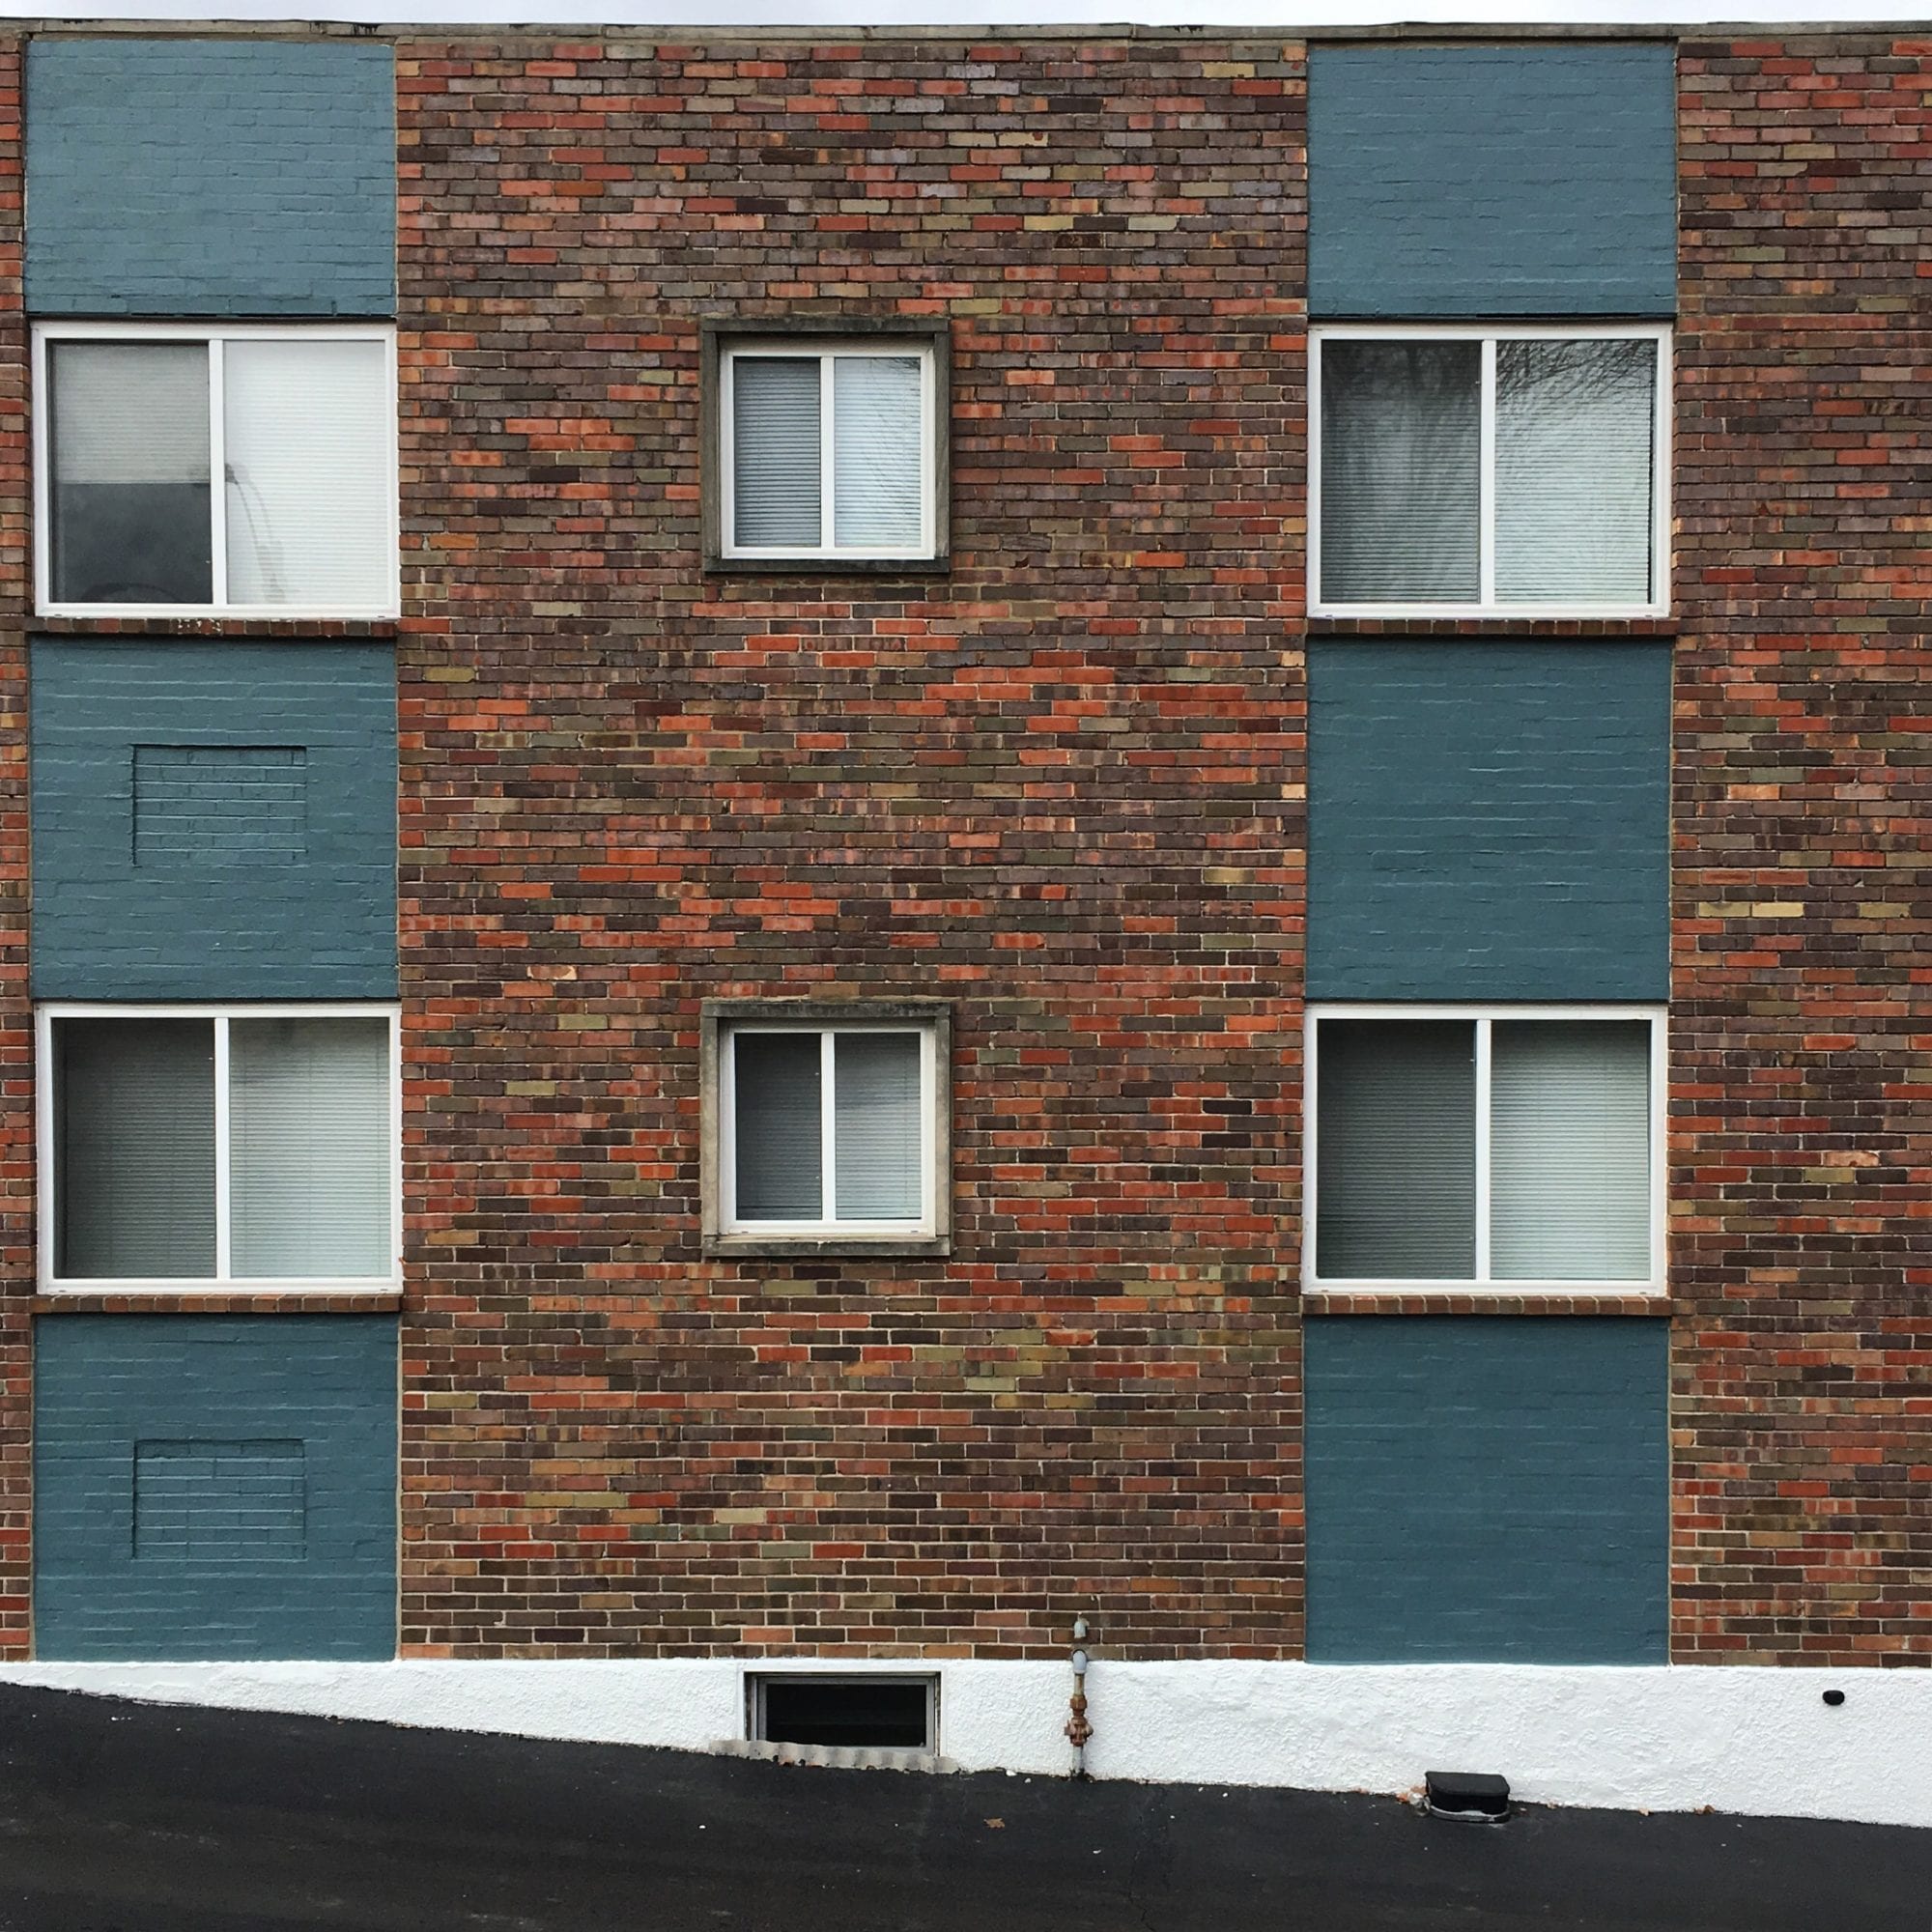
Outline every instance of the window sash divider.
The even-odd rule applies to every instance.
[[[825,351],[819,355],[820,485],[820,550],[835,554],[838,550],[837,506],[835,499],[836,482],[834,359],[833,352]]]
[[[1483,609],[1494,609],[1496,569],[1495,547],[1497,381],[1497,341],[1492,334],[1481,342],[1479,384],[1479,470],[1478,474],[1479,602]]]
[[[232,1180],[231,1166],[232,1124],[229,1101],[230,1058],[229,1017],[224,1013],[213,1016],[215,1282],[226,1286],[233,1280],[231,1226]]]
[[[835,1089],[837,1030],[829,1027],[820,1032],[821,1216],[828,1223],[838,1222],[837,1184],[837,1109]]]
[[[217,607],[226,608],[230,600],[227,562],[227,503],[225,424],[225,370],[223,338],[214,334],[208,341],[208,377],[211,424],[210,445],[211,594]],[[225,1021],[217,1025],[225,1037]]]
[[[1492,1124],[1492,1020],[1481,1016],[1474,1024],[1474,1109],[1475,1113],[1474,1239],[1474,1281],[1486,1287],[1492,1283],[1491,1227],[1492,1167],[1491,1130]]]

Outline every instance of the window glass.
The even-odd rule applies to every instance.
[[[836,541],[842,548],[913,551],[922,544],[922,366],[918,356],[842,355],[834,359]]]
[[[210,1277],[216,1265],[213,1029],[207,1020],[126,1018],[55,1023],[57,1269],[61,1275],[89,1279]]]
[[[739,1034],[734,1037],[736,1212],[741,1219],[815,1221],[822,1216],[821,1040],[818,1033]]]
[[[1475,1074],[1473,1023],[1465,1021],[1326,1021],[1321,1024],[1318,1064],[1318,1255],[1322,1278],[1469,1279],[1475,1272]]]
[[[1492,1028],[1491,1093],[1492,1147],[1492,1274],[1500,1279],[1644,1279],[1649,1273],[1649,1027],[1641,1022],[1497,1023]]]
[[[1337,603],[1472,603],[1480,596],[1479,504],[1481,412],[1481,344],[1474,341],[1378,341],[1339,339],[1324,342],[1321,353],[1321,597]]]
[[[835,1037],[836,1207],[839,1220],[916,1220],[922,1212],[921,1041],[911,1034],[876,1035],[842,1033]]]
[[[744,548],[816,547],[821,543],[820,363],[816,357],[735,356],[732,368],[734,542]]]
[[[52,588],[56,602],[155,606],[206,605],[212,601],[211,447],[208,352],[204,343],[71,341],[50,345]]]
[[[385,347],[376,340],[287,339],[230,341],[223,351],[227,596],[235,604],[315,608],[381,606],[389,593],[389,479]]]
[[[384,1020],[270,1018],[230,1023],[232,1268],[237,1277],[383,1277],[390,1270],[389,1040]]]
[[[1649,340],[1504,340],[1497,344],[1495,583],[1499,602],[1635,604],[1652,595],[1651,549],[1655,408],[1656,349]]]

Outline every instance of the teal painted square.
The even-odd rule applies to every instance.
[[[396,1622],[397,1321],[382,1316],[58,1316],[35,1323],[34,1458],[35,1654],[46,1660],[385,1659],[394,1654]]]
[[[1307,1653],[1310,1662],[1378,1663],[1498,1662],[1553,1664],[1653,1664],[1667,1662],[1668,1559],[1667,1322],[1658,1318],[1373,1317],[1310,1319],[1305,1329]]]
[[[1310,646],[1309,831],[1306,993],[1320,999],[1551,1001],[1662,1001],[1669,987],[1669,753],[1672,661],[1666,643],[1360,640]]]
[[[334,41],[112,38],[35,40],[28,48],[26,81],[26,307],[38,317],[391,317],[396,307],[396,123],[392,51],[386,45]]]
[[[1356,44],[1313,49],[1309,81],[1309,299],[1315,318],[1409,319],[1608,316],[1665,319],[1676,313],[1675,70],[1669,45],[1545,43],[1505,45]]]
[[[31,646],[32,987],[38,998],[195,1000],[387,998],[397,991],[395,657],[388,645],[38,639]]]

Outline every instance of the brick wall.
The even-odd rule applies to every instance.
[[[757,1645],[1059,1648],[1077,1609],[1142,1652],[1290,1653],[1299,1641],[1293,1124],[1301,883],[1302,91],[1298,49],[1255,43],[804,45],[401,44],[405,585],[402,925],[414,1312],[406,1324],[404,1648],[605,1652]],[[705,1262],[698,1253],[698,1000],[805,992],[953,999],[957,1221],[952,1261]],[[766,324],[799,311],[947,320],[952,347],[952,573],[942,581],[700,574],[698,325],[706,317]]]
[[[1932,125],[1932,41],[1874,36],[1686,43],[1681,57],[1683,317],[1678,341],[1678,606],[1673,1240],[1677,1322],[1675,1656],[1681,1661],[1925,1662],[1932,1604],[1932,1279],[1927,1237],[1932,1183],[1932,1076],[1925,1032],[1928,871],[1925,500],[1932,485],[1928,414],[1923,156]]]
[[[28,337],[20,307],[23,195],[19,43],[0,39],[0,1657],[25,1653],[29,1640],[29,1584],[31,1391],[29,1299],[32,1284],[33,1130],[30,1009],[27,999],[27,685],[23,623],[29,579]]]

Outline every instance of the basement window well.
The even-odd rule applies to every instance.
[[[936,1749],[938,1690],[936,1678],[864,1675],[833,1676],[785,1673],[751,1677],[748,1681],[748,1721],[753,1742],[823,1747],[873,1747],[930,1752]]]

